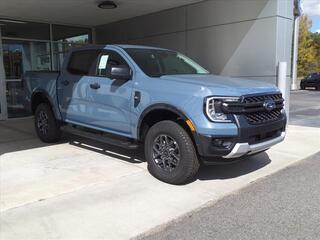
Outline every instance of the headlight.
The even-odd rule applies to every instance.
[[[214,122],[232,122],[231,117],[231,116],[222,112],[221,106],[223,102],[238,102],[240,98],[236,97],[208,97],[207,99],[206,97],[205,108],[206,114],[209,119]]]

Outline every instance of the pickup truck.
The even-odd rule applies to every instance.
[[[104,46],[88,46],[71,50],[65,58],[61,72],[27,72],[24,76],[27,108],[35,115],[35,129],[40,139],[45,142],[57,142],[63,130],[74,134],[130,149],[135,149],[143,145],[149,172],[162,181],[172,184],[185,184],[194,178],[200,165],[230,163],[247,156],[259,153],[282,141],[285,137],[286,117],[282,95],[277,86],[264,82],[213,75],[189,58],[178,52],[159,48],[130,45],[108,45]]]

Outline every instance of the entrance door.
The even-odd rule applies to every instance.
[[[50,60],[50,47],[49,43],[45,42],[41,42],[18,40],[2,39],[3,58],[3,62],[5,73],[6,96],[8,117],[10,118],[27,116],[28,114],[25,109],[24,105],[25,101],[24,84],[22,80],[22,76],[26,71],[35,70],[50,70],[51,63]]]

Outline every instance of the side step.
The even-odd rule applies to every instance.
[[[61,127],[61,130],[68,133],[86,138],[105,143],[111,145],[117,146],[122,148],[129,149],[133,150],[138,148],[139,144],[133,140],[125,137],[119,137],[112,134],[107,133],[100,131],[98,131],[79,126],[67,124]]]

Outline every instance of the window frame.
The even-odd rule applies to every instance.
[[[95,64],[95,68],[93,74],[94,77],[99,77],[111,79],[110,78],[108,75],[98,75],[98,71],[100,62],[102,56],[105,55],[109,54],[109,56],[112,56],[112,54],[115,54],[119,56],[126,64],[130,69],[131,72],[133,72],[132,67],[127,59],[118,52],[114,50],[110,49],[103,49],[98,56]],[[108,66],[108,61],[107,64]],[[109,59],[108,60],[109,62]]]

